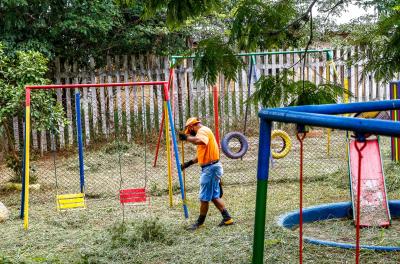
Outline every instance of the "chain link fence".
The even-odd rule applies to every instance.
[[[109,114],[105,121],[108,137],[91,137],[91,143],[84,146],[85,191],[89,206],[95,206],[98,200],[106,200],[101,205],[119,206],[119,189],[138,188],[146,188],[151,196],[165,196],[165,203],[168,204],[168,181],[165,133],[163,133],[156,167],[153,166],[157,144],[158,130],[148,128],[148,123],[153,121],[148,103],[149,96],[140,87],[135,99],[128,93],[119,103],[113,92],[104,90],[108,103],[120,104],[122,111],[116,111],[113,116]],[[79,166],[77,147],[73,144],[60,150],[59,136],[47,135],[47,139],[55,150],[41,153],[40,149],[33,149],[31,153],[31,170],[32,184],[40,184],[39,190],[32,188],[31,201],[33,207],[56,206],[56,194],[80,193]],[[337,130],[331,131],[328,140],[328,129],[314,127],[304,140],[304,171],[305,181],[321,181],[322,185],[328,186],[332,184],[349,189],[346,132]],[[249,149],[244,158],[233,160],[221,153],[221,160],[224,168],[223,185],[251,185],[256,183],[258,152],[258,118],[254,113],[249,119],[246,135],[249,143]],[[299,169],[299,143],[296,138],[294,125],[276,124],[276,128],[286,131],[291,136],[292,148],[288,155],[281,159],[271,160],[270,175],[271,184],[281,182],[298,181]],[[9,183],[16,173],[5,165],[0,163],[0,181],[1,191],[0,200],[11,206],[18,206],[20,202],[20,192],[10,187]],[[186,170],[185,175],[186,188],[188,192],[196,193],[199,186],[200,167],[194,166]],[[221,120],[221,136],[231,131],[242,131],[244,118],[237,118],[229,121]],[[390,138],[382,138],[381,147],[385,165],[390,163]],[[196,150],[194,145],[185,142],[185,161],[195,157]],[[179,194],[179,187],[174,159],[172,159],[173,167],[173,191]],[[214,128],[212,115],[200,115],[204,125]],[[273,143],[273,148],[280,149],[283,144],[278,140]],[[76,129],[71,129],[70,133],[76,138]],[[70,114],[73,120],[76,114],[73,110]],[[233,142],[231,146],[235,148],[237,143]],[[132,110],[128,119],[127,111]],[[101,118],[99,124],[105,124]],[[97,129],[91,124],[90,129]],[[126,103],[131,100],[129,107]],[[175,199],[174,204],[180,203]],[[177,131],[183,128],[176,128]]]

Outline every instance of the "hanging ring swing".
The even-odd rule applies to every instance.
[[[292,146],[292,144],[291,140],[289,136],[285,131],[281,130],[273,130],[271,136],[271,141],[280,138],[282,142],[282,146],[280,150],[277,151],[271,150],[272,156],[275,159],[280,159],[286,157],[290,151]]]
[[[227,134],[226,134],[221,143],[221,148],[224,154],[228,157],[232,159],[238,159],[244,156],[246,153],[248,149],[248,142],[246,138],[242,133],[238,132],[231,132]],[[239,142],[240,146],[239,151],[236,152],[231,149],[229,145],[232,139],[237,139]]]

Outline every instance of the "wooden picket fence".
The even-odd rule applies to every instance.
[[[161,122],[163,101],[160,87],[116,87],[118,88],[82,89],[81,94],[83,133],[86,147],[99,139],[112,139],[117,125],[126,140],[130,141],[141,132],[157,133]],[[97,70],[93,61],[90,68],[78,68],[77,63],[65,61],[57,57],[54,62],[55,70],[54,82],[58,84],[81,83],[102,83],[167,80],[169,73],[169,63],[168,58],[148,55],[121,56],[107,57],[107,66]],[[373,74],[365,73],[363,63],[348,65],[345,61],[357,52],[357,48],[334,50],[334,59],[335,65],[327,64],[325,52],[311,54],[306,57],[305,78],[317,84],[333,81],[342,84],[347,78],[350,90],[354,96],[349,101],[365,101],[389,99],[389,84],[376,81]],[[187,59],[175,69],[174,88],[171,95],[176,129],[182,128],[186,119],[190,116],[199,116],[211,127],[213,123],[213,106],[212,87],[208,87],[201,82],[196,82],[193,78],[193,63],[192,59]],[[223,76],[219,77],[217,85],[219,98],[219,112],[220,126],[223,134],[233,129],[238,130],[243,129],[244,114],[248,95],[248,69],[243,69],[238,75],[236,81],[226,81]],[[32,137],[32,145],[34,150],[38,150],[43,153],[56,145],[59,150],[76,143],[74,103],[73,89],[56,90],[58,101],[63,103],[66,115],[70,122],[66,127],[60,127],[60,134],[57,139],[45,131],[38,131],[33,124]],[[297,54],[278,55],[265,55],[256,57],[256,68],[257,76],[264,75],[275,75],[284,68],[289,68],[293,71],[295,80],[300,80],[303,72],[303,63],[299,62],[301,55]],[[23,121],[15,117],[13,121],[15,144],[17,148],[21,144]],[[251,105],[249,109],[250,120],[256,120],[260,105]],[[334,77],[333,67],[337,69],[338,77]],[[249,58],[243,57],[245,63],[249,64]],[[250,94],[255,89],[253,80]]]

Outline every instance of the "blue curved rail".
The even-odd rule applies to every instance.
[[[336,219],[351,218],[352,210],[352,202],[342,202],[338,203],[324,204],[307,208],[303,208],[303,223],[310,223],[318,221],[322,221],[332,219]],[[299,225],[299,211],[296,210],[280,216],[277,222],[278,225],[289,230],[295,228]],[[306,236],[308,237],[304,237],[304,241],[311,244],[332,247],[336,247],[346,249],[355,249],[355,245],[350,243],[338,242],[319,239]],[[366,245],[360,245],[360,248],[368,250],[385,251],[400,251],[400,246],[388,246]],[[389,201],[389,208],[392,216],[398,217],[400,214],[400,200]]]

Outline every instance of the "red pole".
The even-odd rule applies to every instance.
[[[219,114],[218,109],[218,89],[216,85],[214,85],[213,88],[213,94],[214,112],[214,116],[215,134],[216,140],[218,144],[219,148],[220,146],[219,124],[219,122],[218,118]]]
[[[366,142],[363,142],[363,144],[360,149],[357,142],[359,141],[355,141],[355,147],[358,153],[359,158],[358,161],[358,167],[357,188],[357,193],[356,214],[356,255],[355,264],[359,264],[360,254],[360,209],[361,189],[361,176],[362,156],[362,151],[366,146]]]
[[[160,126],[160,128],[159,132],[157,145],[156,150],[153,166],[154,167],[156,167],[157,163],[159,150],[161,139],[163,133],[164,121],[165,115],[163,110],[162,118]]]
[[[307,133],[303,133],[301,137],[299,132],[298,134],[297,132],[296,136],[300,144],[300,168],[299,191],[299,220],[299,263],[302,264],[303,262],[303,149],[304,149],[303,145],[303,141]]]
[[[97,87],[109,87],[124,86],[122,87],[131,86],[138,86],[159,85],[163,85],[169,82],[165,81],[151,81],[149,82],[138,82],[116,83],[96,83],[90,84],[92,83],[82,84],[64,84],[56,85],[58,84],[44,85],[28,85],[27,84],[26,89],[62,89],[86,88]]]
[[[174,69],[173,67],[170,67],[170,73],[169,71],[170,76],[167,88],[169,93],[171,90],[171,95],[167,94],[170,96],[169,98],[171,105],[171,111],[173,122],[169,122],[169,124],[171,131],[174,131],[174,128],[171,127],[174,126],[175,122],[174,100],[174,87],[173,83]],[[171,151],[171,160],[173,160],[174,159],[175,151]],[[174,145],[172,140],[169,141],[171,142],[167,142],[168,145],[169,143],[171,147],[169,148],[173,149],[173,145]],[[173,176],[173,168],[171,165],[171,173]],[[179,172],[178,168],[177,169]]]
[[[165,116],[164,115],[164,110],[163,112],[162,118],[161,122],[159,132],[158,140],[156,148],[155,159],[154,157],[153,167],[156,167],[157,163],[159,150],[160,146],[161,138],[163,133],[164,125],[164,120]],[[168,88],[168,92],[169,91],[171,86],[173,87],[173,82],[172,84],[173,76],[173,69],[171,66],[169,74]]]

